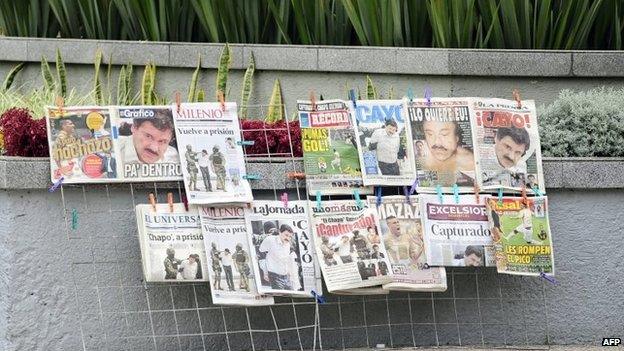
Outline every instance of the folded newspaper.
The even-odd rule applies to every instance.
[[[274,298],[258,293],[256,277],[252,260],[253,253],[249,247],[243,207],[218,207],[200,206],[199,211],[204,239],[205,249],[210,259],[208,270],[210,281],[212,300],[214,304],[241,305],[251,306],[258,305],[269,305],[274,303]]]
[[[187,282],[208,281],[205,249],[199,215],[197,209],[192,206],[187,212],[183,204],[174,202],[172,211],[168,204],[155,204],[156,210],[150,204],[140,204],[136,206],[136,215],[139,239],[141,250],[144,276],[147,282]]]
[[[361,193],[372,193],[372,189],[363,186],[360,162],[358,157],[356,137],[351,120],[347,103],[341,100],[326,100],[313,103],[309,101],[297,101],[298,114],[301,128],[303,156],[308,193],[314,195],[319,190],[323,195],[336,194],[351,194],[354,189],[359,189]]]
[[[314,258],[314,251],[312,237],[309,226],[309,218],[306,201],[288,201],[287,206],[281,201],[265,201],[255,200],[245,213],[249,244],[252,249],[251,256],[259,292],[265,294],[301,297],[312,297],[311,291],[322,292],[320,270]]]
[[[376,232],[372,226],[367,234],[368,241],[374,245],[383,241],[391,264],[393,275],[392,282],[383,285],[383,289],[413,291],[445,291],[447,288],[446,271],[444,267],[428,267],[425,253],[421,220],[420,215],[420,204],[417,196],[410,196],[409,200],[404,196],[383,196],[377,207],[378,197],[368,196],[369,206],[377,209],[380,222],[381,233]]]
[[[241,139],[236,103],[225,103],[223,110],[220,103],[182,103],[178,111],[177,105],[172,107],[180,152],[182,153],[181,164],[184,177],[184,183],[189,203],[196,204],[239,203],[251,202],[253,198],[249,183],[245,177],[246,171]]]
[[[401,112],[402,100],[357,100],[354,107],[353,102],[349,102],[350,111],[355,129],[356,140],[358,149],[359,160],[362,167],[362,176],[364,185],[368,186],[375,185],[385,185],[389,186],[404,185],[411,185],[415,180],[414,152],[412,144],[411,128],[409,122],[404,119]]]
[[[482,195],[478,204],[474,195],[461,195],[456,199],[451,195],[443,195],[441,203],[437,195],[428,195],[420,194],[421,213],[424,230],[424,242],[426,250],[427,262],[429,266],[495,266],[495,258],[491,232],[489,226],[484,199]]]
[[[521,197],[503,197],[501,202],[497,197],[487,197],[487,212],[496,251],[496,265],[499,273],[533,276],[538,276],[542,274],[554,275],[554,259],[551,234],[548,216],[548,197],[527,197],[526,201]]]
[[[355,201],[343,200],[323,201],[320,206],[313,202],[309,204],[312,214],[311,221],[318,259],[327,289],[331,292],[338,290],[342,290],[374,286],[387,283],[392,281],[392,272],[390,268],[390,263],[383,241],[376,245],[368,241],[367,234],[373,227],[379,233],[379,223],[375,209],[371,208],[363,201],[358,205]]]

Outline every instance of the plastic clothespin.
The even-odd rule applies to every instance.
[[[537,186],[533,186],[532,189],[535,194],[540,197],[544,195],[541,191]]]
[[[306,178],[305,173],[301,172],[288,172],[287,175],[288,178],[290,179],[294,179],[301,180]]]
[[[498,190],[498,203],[500,206],[503,202],[503,190],[504,189],[500,188]]]
[[[425,86],[424,96],[427,102],[427,106],[430,107],[431,105],[432,92],[431,88],[427,85],[428,86]]]
[[[149,202],[151,205],[153,210],[156,211],[156,201],[155,197],[153,193],[150,193],[148,197],[149,201]]]
[[[73,207],[71,214],[71,228],[72,230],[76,230],[78,226],[78,213],[76,209],[74,208]]]
[[[548,281],[553,284],[558,284],[554,277],[546,275],[543,271],[541,272],[540,273],[540,277]]]
[[[405,198],[405,200],[407,204],[411,204],[410,195],[410,187],[406,186],[403,186],[403,191]]]
[[[312,111],[316,111],[316,99],[314,91],[310,91],[310,101],[312,106]]]
[[[260,175],[256,174],[247,174],[242,177],[243,179],[252,180],[259,180],[261,179]]]
[[[459,204],[459,188],[457,184],[454,184],[453,187],[453,193],[456,205],[457,204]]]
[[[181,197],[182,202],[184,205],[185,211],[189,212],[189,207],[188,200],[185,194],[182,194]]]
[[[357,105],[355,91],[354,89],[350,89],[349,93],[349,97],[353,104],[354,109]]]
[[[57,108],[59,115],[63,116],[64,106],[64,98],[61,96],[56,96],[55,100],[55,104]]]
[[[64,181],[64,177],[63,176],[53,184],[52,185],[48,190],[50,193],[54,192],[61,186]]]
[[[179,91],[176,91],[174,97],[174,99],[176,107],[176,112],[179,114],[181,110],[181,95]]]
[[[514,99],[517,103],[517,108],[520,109],[522,108],[521,99],[520,94],[518,89],[513,89],[512,94],[512,95]]]
[[[362,203],[359,190],[355,189],[354,191],[353,189],[353,194],[355,199],[356,205],[359,209],[362,209]]]
[[[526,185],[523,185],[521,192],[521,194],[524,204],[528,206],[528,200],[526,190]]]
[[[442,189],[440,185],[437,185],[436,187],[436,191],[438,198],[440,204],[443,204],[443,200]]]
[[[217,94],[218,95],[218,99],[221,106],[221,110],[224,111],[226,110],[225,103],[225,99],[224,94],[223,92],[219,90]]]
[[[414,194],[416,190],[419,185],[419,181],[418,178],[416,178],[413,183],[411,187],[410,188],[410,195],[412,195]]]
[[[316,206],[319,211],[322,209],[321,202],[321,193],[320,191],[316,191]]]
[[[311,290],[311,294],[319,304],[324,304],[326,301],[325,297],[315,292],[315,290]]]
[[[474,186],[474,191],[476,203],[479,204],[480,202],[480,191],[479,187],[475,181]]]
[[[169,207],[169,211],[172,212],[173,212],[173,193],[169,192],[167,195],[167,200]]]
[[[288,194],[289,193],[285,192],[281,195],[281,200],[283,203],[285,208],[289,207],[288,206]]]
[[[410,102],[413,102],[414,96],[413,90],[412,87],[409,87],[407,91],[407,95],[409,99]]]
[[[255,143],[255,141],[251,140],[252,141],[240,140],[242,141],[237,141],[236,144],[239,145],[254,145]]]
[[[375,186],[376,205],[378,207],[381,205],[382,201],[382,188],[381,186],[377,186],[376,188]]]

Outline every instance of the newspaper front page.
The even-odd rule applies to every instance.
[[[406,122],[402,115],[402,100],[359,100],[354,104],[349,102],[350,110],[354,125],[359,158],[362,169],[363,184],[367,186],[383,185],[390,186],[411,185],[415,180],[414,151],[412,144],[411,128],[409,122]]]
[[[500,203],[497,197],[487,197],[487,213],[496,251],[496,263],[498,272],[517,275],[538,276],[542,273],[554,276],[554,258],[551,233],[548,216],[548,197],[528,197],[526,202],[520,197],[503,197]]]
[[[248,180],[244,178],[246,173],[243,151],[240,142],[241,138],[236,103],[225,103],[225,110],[223,110],[220,103],[182,103],[178,112],[177,106],[172,106],[174,117],[176,134],[181,155],[181,164],[184,177],[184,183],[189,203],[194,204],[239,203],[251,202],[253,198]]]
[[[179,181],[182,177],[171,108],[167,106],[111,106],[112,128],[115,150],[118,157],[118,174],[123,181]]]
[[[533,188],[538,188],[541,193],[545,192],[540,141],[535,104],[533,100],[523,100],[519,109],[515,100],[474,98],[472,102],[475,116],[474,120],[476,152],[479,160],[478,173],[481,188],[486,190],[502,188],[519,191],[526,187],[527,192],[531,193]]]
[[[496,266],[493,243],[488,221],[484,199],[481,196],[478,204],[474,195],[460,195],[457,204],[453,195],[444,195],[441,204],[437,195],[420,195],[421,213],[424,230],[424,239],[428,266]]]
[[[351,120],[347,103],[341,100],[326,100],[317,102],[313,105],[310,101],[298,101],[297,105],[302,137],[302,147],[308,192],[313,195],[319,190],[323,195],[342,194],[351,194],[354,189],[360,189],[361,193],[372,193],[372,189],[363,187],[363,183],[355,133]]]
[[[419,191],[432,191],[439,185],[446,191],[455,184],[463,191],[472,191],[475,184],[476,161],[470,110],[470,100],[466,98],[433,98],[429,103],[423,99],[404,99],[403,115],[409,120],[412,130],[412,137]]]
[[[377,209],[381,229],[381,233],[376,233],[372,227],[366,236],[369,242],[377,244],[383,241],[392,267],[393,279],[391,283],[384,284],[384,289],[414,291],[445,291],[447,288],[446,271],[444,267],[428,267],[425,253],[421,220],[420,215],[420,204],[417,196],[410,196],[408,202],[406,196],[385,196],[381,198],[381,203],[377,207],[377,197],[368,195],[367,199],[370,207]]]
[[[371,287],[359,288],[354,289],[338,290],[333,291],[332,294],[339,295],[351,296],[372,295],[388,295],[390,292],[390,290],[385,289],[381,286],[375,286]]]
[[[247,226],[249,244],[252,249],[252,260],[259,291],[266,294],[302,297],[312,297],[311,291],[322,292],[320,272],[315,260],[312,237],[309,226],[309,218],[306,201],[288,201],[286,207],[282,201],[263,201],[255,200],[251,207],[246,209],[245,217]]]
[[[253,251],[249,247],[243,207],[219,207],[199,206],[199,211],[204,239],[205,249],[210,261],[207,265],[209,274],[212,300],[214,304],[241,305],[251,306],[258,305],[269,305],[274,303],[273,297],[259,294],[252,260]]]
[[[60,110],[54,106],[46,108],[47,129],[50,154],[51,181],[54,183],[63,177],[63,183],[99,183],[116,181],[118,177],[116,164],[117,157],[112,144],[110,112],[108,108],[84,106],[86,107],[67,107]]]
[[[148,204],[140,204],[136,206],[136,215],[139,239],[141,250],[144,276],[147,282],[187,282],[208,281],[205,250],[199,215],[197,209],[193,207],[186,211],[183,203],[174,203],[172,212],[167,204],[156,204],[156,211]]]
[[[343,290],[381,285],[392,281],[392,273],[388,256],[383,241],[376,244],[369,242],[366,234],[374,228],[379,234],[379,223],[375,209],[368,207],[364,200],[359,208],[355,201],[345,200],[323,201],[319,209],[315,202],[310,202],[311,220],[318,259],[327,289],[331,292],[338,290]]]

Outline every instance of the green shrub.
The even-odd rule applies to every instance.
[[[603,88],[583,92],[575,92],[568,90],[563,90],[556,101],[550,105],[542,108],[539,119],[542,152],[544,156],[561,157],[624,157],[624,89]]]

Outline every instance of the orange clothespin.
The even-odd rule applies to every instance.
[[[479,195],[480,190],[478,185],[477,184],[475,180],[474,185],[474,190],[476,203],[479,204],[480,202],[480,193]]]
[[[288,178],[290,179],[294,179],[301,180],[306,178],[305,173],[301,172],[288,172],[287,175]]]
[[[185,211],[187,211],[188,213],[189,209],[188,200],[185,194],[184,193],[181,195],[181,199],[184,205]]]
[[[148,197],[153,210],[156,212],[156,201],[155,197],[153,193],[150,193]]]
[[[173,212],[173,193],[169,192],[167,195],[167,200],[169,207],[170,212]]]
[[[314,92],[315,91],[310,91],[310,99],[312,107],[312,111],[316,111],[316,98]]]
[[[517,103],[517,108],[519,109],[522,107],[520,94],[518,89],[514,89],[512,92],[512,95],[514,99]]]
[[[221,105],[221,110],[224,111],[225,111],[225,100],[223,92],[219,90],[218,93],[218,99]]]
[[[176,106],[176,111],[179,115],[181,108],[181,95],[179,91],[176,91],[175,94],[174,98]]]
[[[63,115],[64,105],[64,98],[61,96],[56,96],[55,100],[55,104],[57,108],[58,113],[61,117]]]
[[[524,203],[528,208],[529,204],[526,191],[526,185],[523,185],[521,192],[521,193],[523,200]]]

